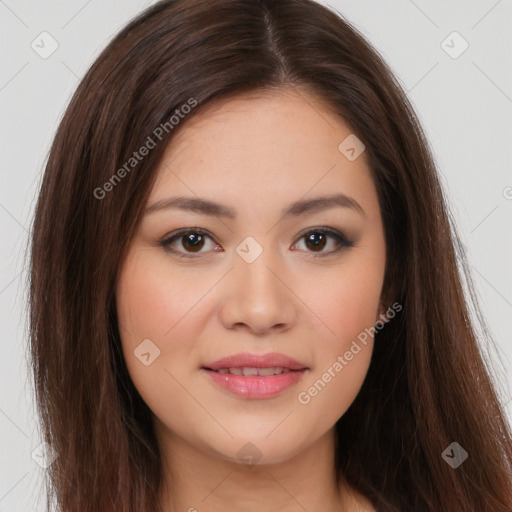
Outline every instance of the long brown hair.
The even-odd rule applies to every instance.
[[[365,144],[383,215],[387,247],[387,264],[384,287],[389,302],[398,301],[404,309],[375,336],[375,347],[368,375],[354,403],[336,424],[336,473],[372,501],[378,511],[508,512],[512,507],[511,461],[512,453],[511,432],[479,344],[492,341],[477,334],[478,307],[473,295],[473,287],[426,139],[410,102],[385,62],[353,26],[339,14],[310,0],[166,0],[155,4],[129,23],[110,43],[88,71],[69,104],[53,141],[39,194],[32,231],[30,279],[30,351],[37,405],[45,440],[57,456],[47,473],[47,508],[55,501],[63,512],[144,512],[159,510],[160,459],[149,410],[131,382],[121,353],[114,292],[117,275],[155,179],[157,166],[167,144],[178,130],[212,101],[246,93],[288,89],[324,100]],[[456,470],[441,455],[455,441],[470,455]],[[150,142],[155,142],[146,155],[135,160],[134,153]],[[183,111],[177,123],[169,120]]]

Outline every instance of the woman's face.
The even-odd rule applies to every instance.
[[[132,381],[154,415],[156,429],[161,439],[179,439],[203,452],[237,462],[274,463],[288,459],[314,443],[330,429],[354,401],[367,372],[374,342],[368,331],[378,319],[385,266],[385,240],[376,190],[367,163],[366,154],[345,124],[310,95],[289,93],[254,97],[245,96],[215,105],[186,123],[167,148],[143,218],[122,267],[116,293],[119,323],[124,356]],[[179,230],[191,230],[170,240]],[[179,196],[181,203],[170,203]],[[337,197],[336,201],[318,200]]]

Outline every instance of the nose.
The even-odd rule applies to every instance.
[[[254,262],[248,263],[241,258],[235,263],[235,267],[229,274],[224,291],[225,296],[220,309],[220,316],[223,324],[227,329],[245,330],[255,334],[264,334],[275,331],[282,331],[290,329],[296,320],[298,310],[297,305],[298,300],[286,280],[282,268],[266,260],[264,251]]]

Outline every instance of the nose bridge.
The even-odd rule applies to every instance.
[[[283,283],[276,277],[282,270],[282,265],[280,265],[276,252],[267,242],[265,247],[250,236],[245,241],[241,243],[237,249],[239,258],[235,265],[235,277],[240,280],[241,294],[245,293],[252,294],[256,300],[259,296],[267,301],[276,300],[278,296],[282,296],[282,291]]]
[[[293,302],[293,294],[287,289],[285,277],[281,277],[283,266],[280,261],[277,252],[270,247],[265,247],[254,239],[249,237],[236,248],[237,253],[231,277],[234,282],[230,288],[230,296],[224,301],[223,312],[223,320],[227,325],[243,324],[255,331],[262,332],[271,327],[278,325],[282,328],[290,324],[295,316],[295,308]]]

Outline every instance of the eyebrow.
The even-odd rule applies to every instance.
[[[237,216],[236,212],[233,208],[201,198],[180,196],[163,199],[146,208],[146,215],[166,209],[174,208],[206,215],[211,216],[218,216],[234,220]],[[366,217],[365,211],[355,199],[340,193],[335,195],[322,196],[306,200],[300,200],[293,203],[283,210],[281,213],[282,218],[295,217],[308,213],[322,211],[336,207],[348,208]]]

